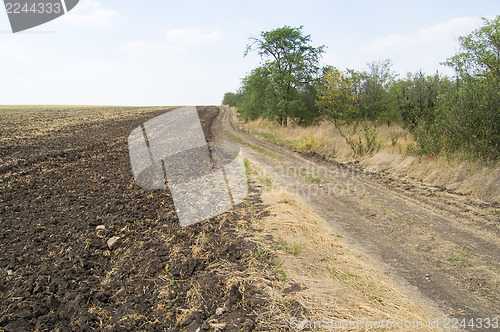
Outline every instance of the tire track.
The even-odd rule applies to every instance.
[[[424,305],[435,304],[450,317],[464,318],[497,317],[500,309],[500,223],[483,212],[471,210],[467,200],[447,193],[441,195],[438,190],[389,181],[386,177],[353,168],[347,170],[342,165],[313,156],[308,156],[274,144],[261,138],[252,136],[237,127],[235,111],[222,106],[222,111],[214,123],[214,132],[221,136],[228,132],[251,144],[265,149],[283,157],[282,162],[242,147],[248,158],[270,173],[279,184],[304,196],[318,214],[327,220],[349,240],[351,245],[372,257],[375,263],[383,265],[389,273]],[[329,184],[317,185],[316,191],[304,190],[310,183],[296,172],[303,167],[313,170],[326,169],[324,175]],[[351,188],[363,188],[362,192],[338,191],[332,193],[328,186],[349,183]]]

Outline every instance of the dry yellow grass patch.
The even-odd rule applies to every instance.
[[[276,285],[267,291],[277,303],[291,301],[298,301],[308,312],[307,320],[311,322],[327,319],[331,322],[354,321],[364,319],[374,322],[423,322],[418,330],[433,330],[428,326],[429,314],[395,286],[392,280],[385,275],[383,271],[367,259],[346,248],[342,237],[334,232],[325,221],[315,214],[297,195],[278,190],[264,190],[262,196],[264,203],[269,206],[270,216],[255,222],[255,226],[261,231],[259,236],[265,237],[271,234],[280,242],[265,250],[275,252],[278,258],[274,271],[282,276],[282,285]],[[283,288],[295,283],[299,284],[302,289],[283,296]],[[369,330],[363,323],[353,330]],[[259,173],[258,168],[254,173]],[[297,320],[303,321],[304,317]]]
[[[443,156],[430,157],[426,156],[418,156],[411,152],[417,146],[412,134],[408,132],[398,124],[388,126],[384,124],[376,127],[376,140],[381,145],[378,151],[357,156],[346,141],[332,123],[325,121],[319,124],[307,127],[293,126],[283,128],[270,121],[259,119],[245,124],[245,128],[252,133],[260,135],[282,144],[285,143],[303,150],[310,150],[341,161],[356,159],[364,166],[376,170],[384,170],[399,176],[409,176],[421,180],[430,185],[441,186],[487,201],[500,201],[500,165],[486,165],[480,162],[473,162],[458,158],[454,160],[450,160]],[[343,126],[341,131],[357,142],[363,136],[361,127],[353,134],[353,126]]]

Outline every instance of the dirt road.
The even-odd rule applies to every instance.
[[[215,132],[222,136],[229,132],[232,138],[237,137],[248,159],[264,169],[281,186],[306,198],[316,213],[329,221],[334,229],[348,240],[351,246],[369,256],[375,264],[380,265],[417,301],[425,305],[435,306],[450,318],[470,319],[498,317],[500,312],[500,216],[495,204],[475,201],[469,198],[447,192],[441,188],[428,187],[420,183],[411,183],[394,179],[385,173],[367,171],[355,164],[345,165],[314,155],[291,150],[245,132],[238,126],[235,112],[228,108],[223,108],[215,123]],[[264,154],[255,151],[256,146],[271,153]],[[479,326],[470,324],[466,329],[473,330]]]

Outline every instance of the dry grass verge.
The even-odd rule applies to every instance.
[[[337,128],[331,123],[325,121],[317,125],[307,127],[293,126],[283,128],[270,121],[260,119],[246,123],[244,127],[250,132],[280,144],[306,151],[313,151],[342,162],[358,159],[362,165],[373,170],[385,170],[398,177],[409,177],[418,179],[429,185],[442,187],[486,201],[495,202],[500,202],[500,164],[488,165],[481,162],[468,161],[463,158],[451,158],[444,156],[420,156],[415,153],[417,145],[412,135],[398,124],[377,126],[375,132],[376,134],[373,151],[356,154]],[[355,131],[352,126],[345,126],[341,128],[342,132],[352,140],[352,145],[358,146],[360,137],[365,149],[367,144],[363,128],[359,127]]]
[[[328,226],[327,222],[318,216],[296,195],[279,190],[269,190],[273,185],[263,186],[262,197],[264,204],[268,206],[269,216],[255,221],[255,225],[264,244],[265,251],[256,254],[258,258],[272,253],[275,257],[274,270],[280,276],[279,281],[266,291],[277,304],[296,302],[307,311],[305,315],[297,316],[290,312],[281,312],[287,316],[290,327],[300,329],[328,330],[335,323],[358,322],[358,318],[366,321],[350,326],[349,330],[370,330],[370,322],[384,322],[388,324],[409,323],[423,325],[412,325],[411,330],[432,330],[428,325],[429,315],[399,290],[383,272],[371,262],[346,247],[341,236],[337,234]],[[252,177],[257,180],[265,176],[250,163]],[[276,240],[271,243],[267,240],[271,236]],[[313,323],[323,321],[314,328]],[[381,328],[381,330],[390,330],[390,328]]]

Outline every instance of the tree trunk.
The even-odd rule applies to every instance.
[[[288,120],[287,116],[283,116],[281,122],[282,127],[285,128],[287,127],[287,120]]]

